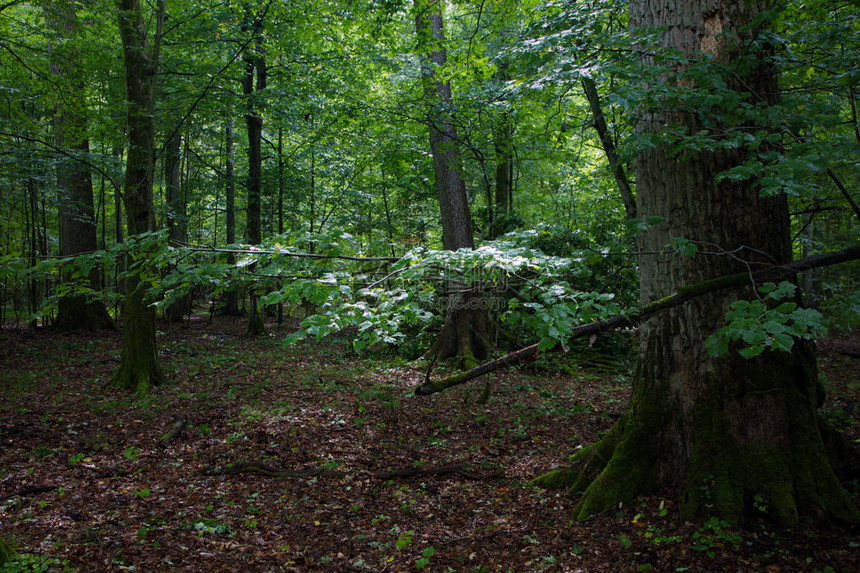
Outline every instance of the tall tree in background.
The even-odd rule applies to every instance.
[[[226,241],[229,246],[235,243],[235,163],[234,140],[233,121],[228,112],[225,122],[224,130],[225,144],[225,211]],[[226,291],[224,307],[221,312],[227,316],[238,316],[240,312],[238,302],[238,291],[235,286]],[[231,265],[235,263],[235,257],[234,253],[227,253],[227,262]]]
[[[180,130],[180,126],[176,126],[175,130],[170,136],[164,147],[164,181],[166,205],[166,220],[169,240],[172,245],[183,246],[187,243],[188,237],[187,204],[184,190],[182,186],[182,160],[181,151],[183,139]],[[166,309],[166,319],[172,323],[180,322],[190,309],[190,295],[186,294]]]
[[[474,245],[470,212],[460,159],[459,141],[452,115],[452,94],[450,84],[439,78],[438,72],[447,62],[443,21],[442,4],[441,0],[416,0],[414,6],[418,48],[422,63],[422,79],[425,101],[428,108],[426,117],[429,128],[434,177],[440,206],[443,246],[446,250],[473,249]],[[487,334],[488,318],[485,305],[480,304],[482,295],[473,291],[468,277],[451,278],[446,285],[448,302],[443,329],[429,354],[437,360],[456,357],[463,366],[469,367],[488,355],[491,349]]]
[[[245,117],[248,135],[248,164],[246,229],[247,241],[254,246],[261,243],[262,138],[264,97],[262,93],[266,90],[267,75],[266,62],[263,52],[263,21],[265,9],[258,15],[253,14],[250,8],[246,8],[246,25],[253,38],[254,49],[246,51],[243,57],[245,69],[242,81],[243,93],[246,98],[246,112]],[[250,313],[248,334],[254,336],[265,332],[262,315],[257,307],[258,297],[254,292],[252,287],[250,298]]]
[[[76,35],[78,26],[74,0],[54,0],[44,4],[45,19],[57,39],[51,50],[51,70],[60,88],[54,116],[54,143],[64,154],[57,167],[57,177],[59,201],[59,240],[61,256],[71,256],[95,251],[97,247],[96,225],[94,207],[92,177],[87,163],[89,152],[87,105]],[[92,330],[113,329],[114,325],[102,302],[88,299],[87,295],[77,292],[60,297],[55,327],[59,330]],[[99,270],[94,267],[87,276],[87,288],[97,291],[100,287]]]
[[[426,118],[429,127],[431,152],[433,157],[433,168],[440,207],[444,249],[455,251],[462,248],[474,248],[471,219],[465,185],[462,175],[458,134],[451,115],[452,95],[450,83],[438,78],[437,70],[445,65],[447,61],[443,21],[442,4],[441,0],[415,0],[415,18],[419,52],[422,62],[422,79],[425,99],[428,110]]]
[[[708,294],[646,321],[642,326],[639,363],[632,398],[623,416],[607,436],[575,455],[573,468],[544,475],[538,482],[564,484],[576,491],[585,490],[577,509],[579,518],[610,509],[642,492],[681,487],[681,512],[688,517],[715,515],[734,522],[753,509],[754,499],[765,499],[771,515],[785,524],[797,523],[800,512],[822,512],[831,518],[856,522],[859,515],[838,482],[824,448],[817,411],[821,395],[813,348],[797,339],[790,354],[769,351],[747,360],[734,351],[716,357],[706,352],[704,340],[719,329],[731,302],[752,294],[749,288]],[[630,20],[633,30],[659,30],[660,45],[648,50],[679,55],[659,80],[674,89],[640,111],[639,131],[660,141],[640,153],[636,162],[638,216],[658,216],[663,221],[642,235],[640,263],[642,305],[669,295],[680,288],[710,279],[791,260],[788,204],[785,195],[762,196],[754,180],[719,179],[717,175],[743,163],[751,151],[740,146],[678,149],[679,142],[658,139],[671,133],[709,134],[713,141],[736,129],[751,134],[782,130],[782,125],[763,122],[779,99],[776,72],[768,58],[771,47],[762,31],[772,16],[767,0],[717,0],[704,3],[687,0],[630,1]],[[688,239],[712,252],[691,257],[662,253],[676,236]],[[734,113],[741,105],[764,113],[744,116]],[[645,66],[655,65],[650,56]]]
[[[119,26],[123,48],[127,106],[127,133],[128,139],[124,199],[129,239],[154,230],[155,222],[153,203],[153,181],[154,119],[159,48],[164,17],[164,1],[158,0],[157,6],[155,39],[151,46],[139,0],[119,0],[117,4]],[[155,311],[146,297],[147,283],[141,276],[143,261],[130,261],[130,268],[136,264],[136,268],[128,277],[123,319],[123,341],[120,365],[112,380],[115,385],[140,392],[165,382],[157,357]]]

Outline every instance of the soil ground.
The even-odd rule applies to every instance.
[[[677,571],[860,572],[860,534],[815,521],[787,531],[769,524],[765,502],[760,517],[731,530],[717,520],[692,524],[680,518],[672,495],[645,497],[580,523],[570,522],[576,494],[532,487],[528,480],[565,463],[570,454],[608,430],[622,411],[630,390],[629,362],[558,354],[490,375],[492,394],[482,405],[483,380],[428,397],[414,397],[411,390],[424,379],[422,367],[385,354],[362,358],[351,353],[345,340],[284,348],[280,341],[288,330],[269,325],[270,336],[254,340],[243,337],[246,320],[197,317],[184,327],[166,328],[159,336],[162,364],[172,384],[140,397],[104,387],[119,362],[120,334],[66,334],[0,329],[0,534],[24,553],[31,570],[96,572],[117,571],[367,571],[563,572]],[[823,414],[857,445],[860,434],[860,337],[831,339],[822,344],[820,365],[829,396]],[[219,474],[218,470],[240,462],[260,462],[277,469],[326,469],[331,474],[288,478],[251,473]],[[177,438],[162,448],[161,439],[178,423],[185,425]],[[422,474],[382,479],[379,473],[398,470]],[[431,473],[452,465],[469,472]],[[849,484],[856,501],[860,484]]]

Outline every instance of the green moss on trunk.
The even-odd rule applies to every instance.
[[[163,385],[165,379],[158,361],[155,331],[155,310],[145,302],[145,284],[140,282],[137,277],[129,277],[129,293],[126,298],[124,309],[123,341],[120,365],[111,380],[110,385],[140,393],[147,392],[151,387]]]
[[[799,343],[790,356],[768,355],[746,362],[730,356],[715,371],[697,381],[704,388],[691,403],[673,393],[671,384],[642,376],[651,366],[641,367],[631,402],[619,423],[602,440],[575,454],[570,468],[553,471],[533,481],[538,485],[567,488],[582,495],[574,515],[579,519],[610,509],[641,494],[661,490],[681,490],[681,515],[692,520],[714,516],[735,524],[745,516],[765,514],[783,525],[796,525],[801,514],[822,515],[842,523],[860,523],[860,513],[847,496],[830,465],[818,426],[815,370],[810,349]]]

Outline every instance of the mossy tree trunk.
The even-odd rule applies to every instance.
[[[442,7],[441,0],[421,0],[414,3],[417,42],[422,64],[422,80],[427,111],[427,119],[435,182],[440,206],[443,246],[446,250],[473,249],[474,245],[471,218],[465,184],[462,175],[458,134],[451,114],[452,96],[450,84],[439,80],[436,71],[447,63]],[[486,329],[489,315],[473,294],[468,293],[469,285],[455,282],[447,285],[446,319],[438,339],[428,354],[436,360],[456,357],[462,365],[471,367],[488,353]]]
[[[577,454],[572,467],[542,476],[537,483],[563,485],[584,492],[576,510],[579,519],[612,508],[644,492],[681,490],[681,513],[688,518],[716,515],[733,523],[754,511],[754,500],[767,505],[769,514],[785,524],[796,523],[801,512],[820,513],[841,521],[857,521],[859,515],[834,475],[820,435],[817,411],[821,397],[812,345],[798,341],[791,353],[766,352],[749,361],[732,352],[716,358],[704,351],[704,340],[724,323],[725,311],[740,296],[750,296],[750,288],[714,292],[646,320],[641,327],[640,357],[631,400],[619,423],[602,440]],[[640,259],[642,305],[654,301],[686,285],[790,260],[789,216],[785,196],[761,197],[753,181],[715,181],[716,175],[744,161],[743,149],[672,152],[668,144],[659,144],[639,154],[636,165],[639,216],[660,216],[662,221],[641,236],[641,252],[662,253],[674,237],[684,237],[703,246],[695,258],[675,254],[643,254]],[[766,107],[778,100],[775,71],[764,61],[750,66],[751,58],[762,55],[751,42],[751,24],[767,5],[763,1],[715,0],[704,4],[685,0],[660,0],[657,4],[632,0],[630,17],[633,27],[663,27],[663,48],[677,49],[693,60],[707,53],[727,72],[727,84],[740,98]],[[768,129],[763,125],[704,125],[698,118],[725,112],[718,109],[691,109],[663,101],[655,109],[643,110],[639,129],[652,133],[668,128],[693,134],[710,128],[716,137],[723,129]],[[666,84],[689,88],[699,87],[678,68]],[[735,66],[742,53],[745,66]],[[728,42],[734,36],[741,45]]]
[[[62,93],[58,96],[54,118],[56,147],[68,154],[58,163],[57,172],[59,207],[60,256],[72,256],[97,250],[97,238],[91,173],[86,163],[89,149],[87,106],[82,71],[79,66],[80,54],[77,45],[77,20],[74,1],[69,0],[55,0],[44,5],[46,22],[62,41],[51,47],[51,70]],[[102,302],[92,300],[85,294],[74,292],[60,298],[55,329],[63,331],[76,330],[113,330],[115,326]],[[100,288],[99,270],[94,267],[87,278],[85,286],[94,291]],[[64,280],[68,280],[71,273],[65,272]]]
[[[487,304],[489,299],[481,293],[462,291],[471,288],[465,283],[455,283],[447,285],[449,291],[446,301],[445,313],[446,317],[441,332],[428,353],[433,361],[456,359],[460,367],[467,369],[475,367],[483,360],[489,356],[492,350],[490,335],[493,326]]]
[[[155,222],[153,203],[153,161],[155,92],[158,58],[158,48],[164,13],[163,1],[158,2],[157,26],[155,46],[151,48],[139,0],[121,0],[118,4],[118,18],[124,52],[127,104],[127,126],[129,147],[127,156],[124,199],[129,238],[154,230]],[[123,318],[123,341],[120,366],[112,379],[112,385],[141,392],[165,382],[157,357],[155,311],[146,296],[147,284],[139,276],[145,262],[140,260],[146,253],[133,254],[137,261],[130,261],[129,268],[137,267],[138,271],[128,276]]]

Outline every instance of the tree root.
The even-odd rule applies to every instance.
[[[273,467],[260,462],[242,462],[225,466],[210,466],[203,469],[202,473],[209,476],[226,475],[235,475],[245,473],[254,473],[270,477],[285,478],[335,477],[345,477],[352,472],[341,471],[324,468],[312,468],[304,470],[293,470]],[[505,477],[504,471],[494,467],[490,473],[483,474],[475,472],[458,465],[446,465],[432,468],[408,468],[389,471],[378,471],[371,473],[374,478],[384,480],[422,476],[443,476],[456,475],[465,479],[480,481]]]

